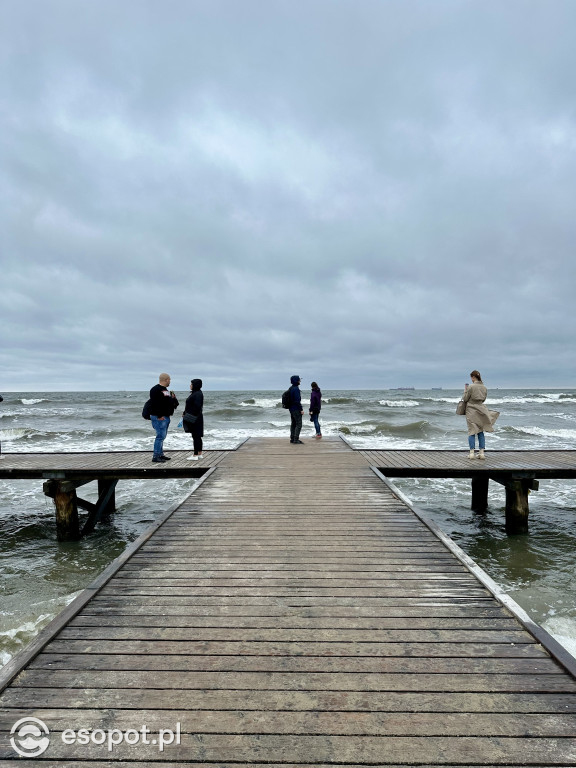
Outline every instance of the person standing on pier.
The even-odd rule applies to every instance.
[[[487,396],[487,389],[482,380],[479,371],[475,370],[470,375],[473,384],[465,384],[465,390],[462,398],[466,405],[466,417],[468,430],[469,450],[469,459],[475,459],[475,436],[478,435],[478,442],[479,448],[478,459],[484,460],[485,440],[484,431],[493,432],[493,425],[498,417],[499,412],[489,410],[484,403]]]
[[[316,431],[315,439],[321,439],[322,437],[319,421],[319,415],[321,408],[321,390],[316,382],[311,382],[311,390],[310,407],[309,412]]]
[[[302,417],[303,413],[301,401],[301,393],[299,387],[301,380],[299,376],[295,375],[291,377],[291,386],[289,390],[290,402],[291,427],[290,434],[290,442],[294,444],[303,444],[299,438],[302,425]]]
[[[190,460],[198,460],[202,457],[203,443],[203,431],[204,427],[203,416],[203,393],[201,390],[203,384],[201,379],[192,379],[190,386],[191,392],[186,401],[183,419],[183,425],[184,431],[192,435],[194,452],[193,456],[186,457]],[[193,417],[194,421],[186,420],[185,415]]]
[[[179,404],[174,392],[168,390],[171,380],[170,374],[162,373],[159,377],[159,383],[150,389],[150,419],[153,427],[156,433],[154,444],[152,462],[167,462],[170,458],[163,454],[163,443],[167,433],[170,422],[170,418]]]

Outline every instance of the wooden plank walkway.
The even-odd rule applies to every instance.
[[[50,479],[56,477],[72,478],[79,476],[89,476],[95,479],[108,479],[113,478],[124,479],[180,477],[195,477],[202,474],[208,468],[216,465],[230,452],[225,450],[203,452],[202,460],[194,461],[187,460],[193,450],[186,451],[169,451],[171,461],[164,463],[151,463],[152,455],[150,451],[86,452],[48,453],[3,453],[0,462],[0,478],[11,479]]]
[[[576,766],[576,678],[555,660],[428,526],[370,468],[365,457],[337,439],[295,446],[281,440],[252,440],[225,456],[201,485],[139,546],[123,556],[120,567],[100,579],[60,623],[61,628],[6,689],[0,700],[0,762],[8,767],[32,768],[42,763],[66,768],[107,768],[123,760],[144,768],[160,765],[232,768],[287,766]],[[169,745],[161,753],[154,744],[117,745],[109,752],[105,744],[65,744],[60,736],[65,729],[171,729],[181,723],[181,743]],[[52,731],[48,751],[33,760],[16,757],[7,737],[14,722],[27,715],[43,719]]]
[[[567,479],[576,478],[576,451],[572,450],[487,450],[485,461],[469,460],[467,448],[459,451],[449,450],[363,450],[359,451],[371,465],[377,466],[387,477],[472,477],[480,475],[516,476],[527,475],[538,478],[559,479]]]

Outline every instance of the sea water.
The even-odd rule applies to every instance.
[[[5,663],[87,585],[172,503],[186,497],[193,487],[194,480],[169,480],[120,481],[117,487],[117,512],[110,525],[102,525],[80,542],[60,543],[56,541],[53,502],[42,494],[42,481],[0,481],[0,663]],[[576,655],[576,531],[576,480],[541,480],[540,491],[530,494],[530,534],[508,537],[504,529],[504,489],[491,482],[488,514],[476,515],[470,511],[470,481],[465,479],[395,479],[395,484],[498,582],[529,614]],[[3,452],[35,452],[151,450],[154,436],[150,423],[140,417],[147,392],[34,393],[5,393],[0,409],[0,436]],[[325,436],[342,435],[357,448],[421,449],[468,449],[465,419],[454,414],[460,392],[441,390],[323,391],[322,430]],[[487,449],[576,449],[576,390],[490,390],[487,405],[501,412],[494,434],[487,434]],[[205,449],[232,448],[250,436],[289,438],[289,416],[280,403],[281,392],[205,392]],[[190,449],[191,441],[173,418],[164,450]],[[95,482],[81,490],[84,498],[95,500]],[[305,420],[301,438],[313,437],[313,425]],[[187,393],[177,393],[182,405]],[[310,394],[303,389],[304,402]]]

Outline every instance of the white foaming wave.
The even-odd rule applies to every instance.
[[[28,434],[32,434],[32,430],[21,428],[13,428],[11,429],[6,429],[0,430],[0,439],[7,442],[15,441],[24,437]]]
[[[552,438],[558,438],[576,440],[576,430],[564,429],[546,429],[538,427],[531,427],[533,426],[524,427],[516,426],[513,430],[526,434]]]
[[[244,401],[239,404],[243,407],[273,408],[278,406],[281,402],[280,398],[275,399],[271,398],[255,398],[252,402],[248,402]]]
[[[547,631],[574,656],[576,656],[576,620],[568,617],[554,617],[545,620],[542,624],[543,628]]]
[[[569,403],[576,403],[576,398],[568,396],[563,393],[550,393],[550,394],[519,396],[505,396],[500,398],[488,397],[486,401],[486,405],[495,404],[525,404],[529,403],[542,404],[551,404],[556,403],[560,404]]]
[[[17,627],[0,632],[0,638],[4,638],[11,641],[15,645],[17,650],[26,645],[49,620],[53,618],[54,614],[42,614],[33,621],[27,621]],[[3,666],[9,662],[14,655],[7,651],[0,651],[0,666]]]
[[[401,408],[410,407],[416,407],[420,405],[418,401],[396,400],[380,400],[379,403],[380,405],[388,407],[397,407]]]
[[[542,414],[542,416],[554,418],[572,422],[576,421],[576,414],[554,413],[547,412],[547,413]]]
[[[33,398],[28,399],[26,398],[22,398],[20,402],[25,405],[33,405],[42,402],[46,402],[46,399],[42,398],[35,399]]]

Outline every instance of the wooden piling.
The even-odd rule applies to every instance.
[[[101,511],[101,517],[104,519],[110,518],[116,511],[116,503],[115,488],[118,481],[105,479],[98,479],[98,495],[99,499],[107,499],[105,504],[103,504]]]
[[[59,541],[74,541],[80,539],[80,533],[76,490],[76,486],[74,482],[66,480],[50,480],[44,483],[44,493],[53,499],[55,507],[57,537]]]
[[[477,476],[472,478],[471,483],[472,488],[471,509],[476,512],[481,513],[486,511],[488,506],[488,502],[489,480],[488,476]]]
[[[506,496],[506,505],[505,509],[506,523],[506,532],[509,534],[519,534],[528,533],[529,503],[528,497],[531,490],[538,490],[538,482],[531,478],[522,478],[520,479],[508,480],[504,483]]]

